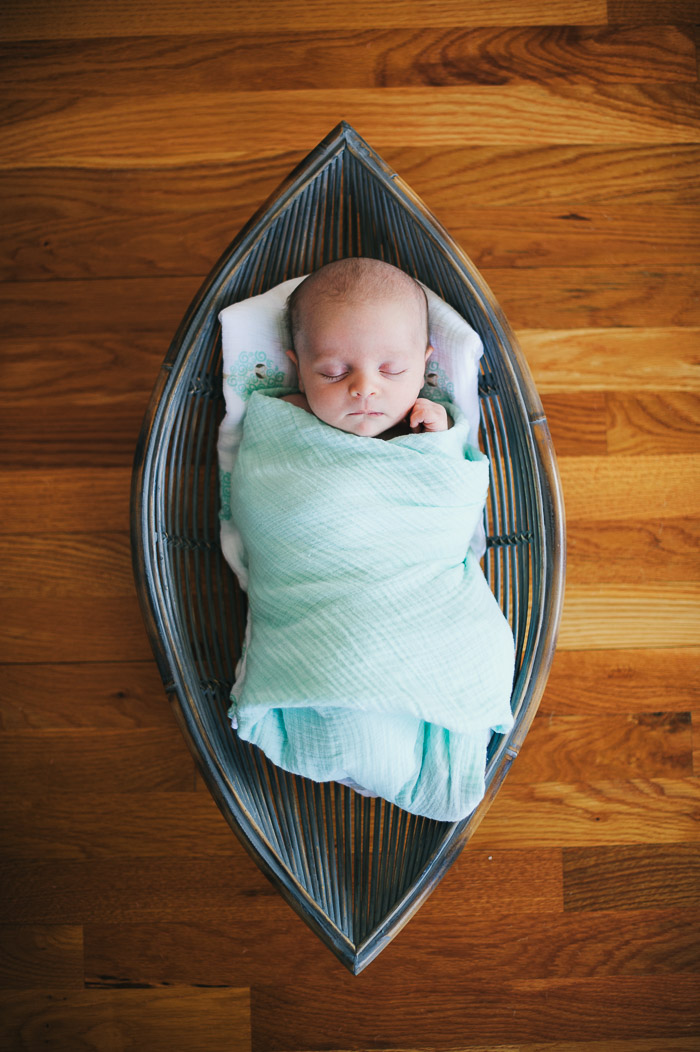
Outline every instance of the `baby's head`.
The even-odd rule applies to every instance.
[[[290,295],[287,308],[293,348],[286,353],[296,365],[300,388],[315,416],[340,430],[374,438],[404,419],[416,401],[424,381],[425,363],[432,350],[429,344],[427,298],[421,286],[406,273],[386,263],[368,258],[350,258],[330,263],[311,274]]]

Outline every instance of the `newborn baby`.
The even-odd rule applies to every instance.
[[[294,349],[286,352],[297,368],[300,394],[286,396],[288,401],[308,411],[327,424],[359,436],[388,438],[407,430],[443,431],[451,425],[444,407],[418,395],[424,383],[425,366],[433,350],[429,342],[427,297],[421,286],[405,272],[375,259],[349,258],[326,265],[298,285],[289,298],[288,315]]]
[[[467,442],[469,424],[458,406],[420,397],[429,346],[427,302],[422,287],[405,273],[377,260],[349,259],[326,265],[294,290],[287,305],[300,393],[255,391],[249,399],[231,485],[231,516],[242,539],[249,600],[249,633],[231,696],[231,716],[240,736],[258,746],[276,765],[318,781],[343,781],[382,797],[414,813],[449,822],[466,817],[483,797],[487,747],[492,731],[506,733],[512,725],[510,704],[514,659],[513,636],[469,544],[481,517],[488,487],[488,460]]]

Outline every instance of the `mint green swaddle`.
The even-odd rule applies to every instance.
[[[254,392],[249,401],[231,486],[231,515],[243,541],[250,610],[250,634],[232,694],[231,714],[242,737],[260,747],[276,765],[318,781],[349,780],[411,812],[450,822],[467,816],[483,796],[487,744],[492,730],[505,733],[512,727],[510,704],[514,662],[513,635],[468,544],[484,508],[488,484],[488,459],[467,443],[468,423],[458,407],[448,406],[455,426],[444,432],[405,435],[387,441],[345,433],[269,393]]]

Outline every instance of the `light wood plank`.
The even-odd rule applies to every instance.
[[[661,458],[650,456],[628,457],[574,457],[560,458],[558,464],[562,480],[568,521],[607,522],[630,520],[665,520],[700,515],[700,455],[672,454]]]
[[[375,28],[322,30],[310,28],[297,32],[240,32],[211,36],[176,36],[90,39],[70,42],[33,40],[7,45],[0,50],[0,93],[4,97],[28,97],[57,94],[128,95],[210,91],[265,90],[273,80],[276,90],[386,87],[472,83],[499,85],[525,79],[544,83],[561,78],[613,83],[696,82],[694,34],[684,26],[522,26],[437,29],[433,23],[419,29]],[[145,73],[140,79],[133,75],[138,67]]]
[[[528,847],[590,847],[598,845],[645,844],[671,844],[700,841],[697,816],[700,787],[696,779],[692,777],[680,780],[652,779],[633,779],[625,782],[607,781],[574,784],[546,783],[535,785],[519,785],[507,779],[471,841],[475,847],[523,848]]]
[[[307,143],[309,150],[335,126],[341,113],[380,152],[387,146],[421,145],[435,148],[465,144],[526,146],[533,141],[543,144],[637,144],[697,143],[700,139],[700,100],[691,85],[580,85],[557,82],[556,87],[525,83],[500,87],[480,86],[431,88],[302,90],[286,92],[282,97],[271,91],[150,97],[97,99],[71,98],[31,105],[8,103],[0,117],[5,127],[0,154],[0,168],[55,165],[118,168],[152,164],[230,160],[254,151],[263,153]]]
[[[641,650],[557,651],[539,710],[541,714],[568,714],[577,715],[618,713],[688,712],[700,706],[700,649],[696,647],[676,650],[653,649]]]
[[[204,1047],[210,1052],[251,1052],[250,993],[245,989],[191,989],[179,987],[171,989],[92,990],[49,992],[34,990],[0,993],[0,1041],[7,1052],[42,1046],[56,1049],[79,1048],[106,1049],[147,1048],[153,1052],[200,1052]]]
[[[609,393],[606,398],[607,406],[607,444],[609,453],[627,455],[696,452],[700,447],[700,394],[693,392],[666,392],[662,394],[647,392],[639,395]]]
[[[611,909],[645,909],[653,905],[679,908],[698,905],[700,901],[700,853],[696,845],[679,843],[674,845],[652,846],[647,845],[618,847],[611,846],[568,848],[564,851],[565,908],[570,911],[589,911]]]
[[[269,31],[270,25],[283,32],[311,24],[317,28],[409,27],[474,25],[603,24],[607,21],[607,6],[604,0],[550,0],[545,8],[534,0],[503,0],[496,11],[489,0],[474,0],[467,7],[459,0],[431,0],[427,4],[418,0],[396,0],[385,7],[379,7],[371,0],[362,0],[350,6],[342,0],[334,0],[311,8],[302,0],[271,0],[263,10],[236,0],[223,6],[216,0],[205,0],[194,9],[188,0],[156,0],[146,8],[137,0],[123,0],[118,9],[96,7],[87,0],[64,0],[59,21],[53,16],[52,0],[8,0],[0,26],[0,39],[60,39],[122,36],[128,34],[143,36],[162,34],[164,24],[171,34],[209,33],[247,31]]]
[[[535,718],[522,749],[508,776],[509,784],[523,785],[544,782],[576,783],[591,780],[615,779],[623,781],[632,778],[681,778],[693,775],[691,713],[666,714],[662,712],[654,714],[574,716],[555,716],[544,714]]]
[[[583,390],[625,392],[700,391],[700,363],[697,356],[700,343],[700,328],[586,329],[553,331],[545,330],[519,330],[517,335],[540,394]]]
[[[652,582],[636,585],[591,585],[577,584],[567,588],[558,645],[565,649],[695,646],[700,638],[700,584],[693,582]]]
[[[83,942],[83,928],[78,926],[58,925],[26,926],[11,925],[0,925],[0,990],[36,988],[82,989],[84,981]]]

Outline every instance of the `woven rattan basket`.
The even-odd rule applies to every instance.
[[[302,163],[239,234],[205,282],[179,328],[160,373],[137,447],[132,486],[132,547],[137,588],[158,665],[177,718],[209,788],[230,825],[277,888],[351,971],[359,972],[384,948],[436,885],[482,819],[520,747],[537,708],[553,656],[562,605],[565,558],[563,505],[553,448],[540,400],[511,330],[479,273],[416,196],[347,124],[339,125]],[[488,545],[483,564],[487,578],[512,627],[516,643],[516,672],[512,701],[516,724],[508,737],[494,736],[489,752],[486,798],[468,819],[451,825],[413,816],[381,800],[361,797],[342,785],[311,783],[273,767],[259,751],[236,737],[225,714],[245,626],[245,599],[219,548],[216,438],[223,411],[219,310],[337,258],[353,255],[373,256],[403,268],[430,287],[466,318],[485,343],[480,380],[482,445],[491,460],[492,478],[486,516]]]

